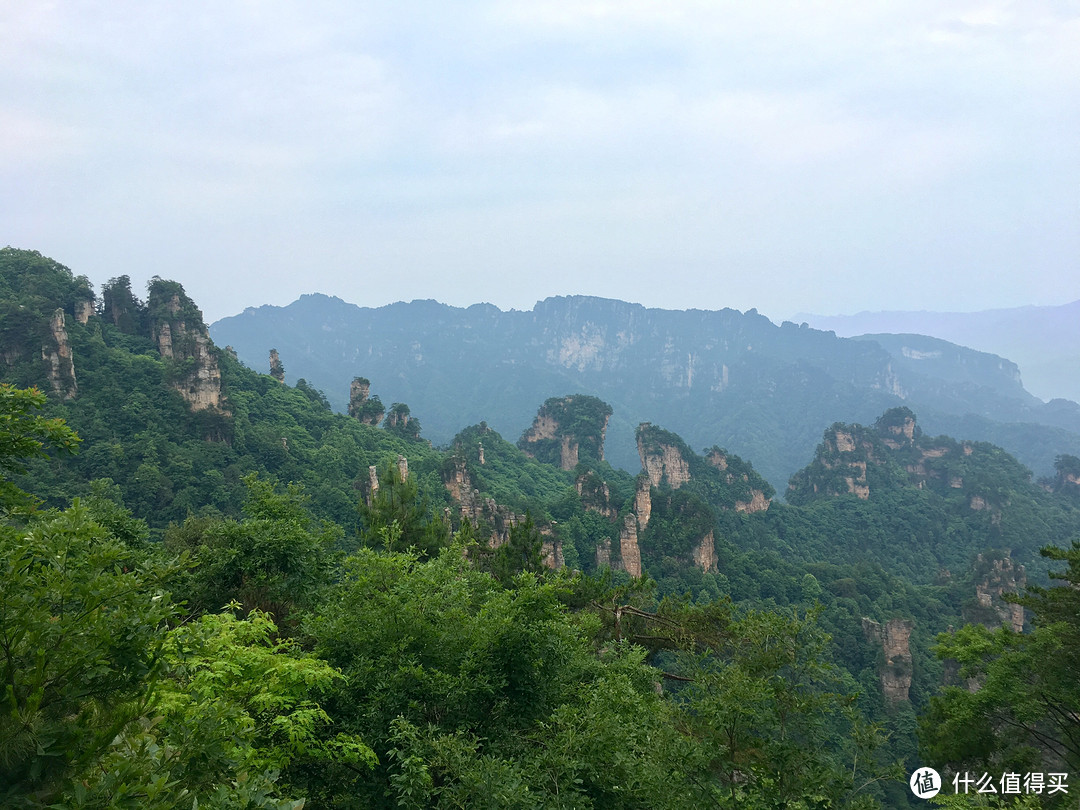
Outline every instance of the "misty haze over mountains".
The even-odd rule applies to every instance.
[[[1039,475],[1048,475],[1058,453],[1080,454],[1080,405],[1061,400],[1046,404],[1023,388],[1019,367],[1008,359],[919,334],[852,339],[787,321],[778,326],[756,312],[651,309],[617,300],[578,296],[547,298],[529,311],[503,311],[486,303],[461,309],[426,300],[367,309],[325,295],[306,295],[288,306],[250,308],[210,327],[215,342],[235,348],[239,358],[257,371],[267,368],[269,349],[277,348],[290,382],[302,378],[323,391],[336,410],[345,411],[351,378],[364,376],[384,403],[405,402],[423,425],[423,435],[437,444],[448,442],[464,424],[486,421],[505,436],[516,437],[530,425],[536,402],[570,393],[594,394],[614,406],[607,442],[609,461],[628,470],[639,467],[633,432],[639,422],[651,422],[681,434],[695,449],[718,445],[749,459],[780,492],[821,439],[822,432],[836,421],[870,423],[886,409],[903,403],[917,412],[923,430],[994,442],[1012,452]]]
[[[838,336],[851,337],[884,333],[929,335],[974,349],[999,355],[1015,362],[1020,368],[1024,385],[1033,394],[1045,400],[1059,398],[1080,401],[1080,300],[1058,306],[1028,306],[963,313],[957,312],[897,311],[863,312],[853,315],[826,316],[801,313],[793,317],[815,328],[835,331]]]

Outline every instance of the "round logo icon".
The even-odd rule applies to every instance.
[[[941,777],[934,769],[926,767],[920,767],[913,772],[910,778],[909,785],[913,795],[923,799],[928,799],[937,795],[942,787]]]

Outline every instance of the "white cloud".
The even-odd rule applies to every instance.
[[[479,0],[445,5],[415,2],[249,2],[210,6],[118,0],[105,6],[81,2],[0,4],[0,188],[1,242],[78,254],[56,257],[77,268],[77,257],[109,256],[109,263],[172,261],[177,276],[204,271],[219,284],[213,256],[227,257],[238,274],[237,291],[217,298],[221,307],[246,305],[244,279],[293,275],[304,256],[340,275],[353,256],[377,277],[413,279],[412,295],[426,298],[425,285],[465,295],[482,275],[493,292],[522,306],[520,271],[572,286],[596,266],[624,272],[624,295],[644,300],[656,289],[648,275],[670,261],[673,300],[703,269],[726,263],[774,273],[777,282],[746,289],[773,296],[842,265],[867,299],[881,283],[867,268],[932,267],[922,283],[914,270],[911,289],[933,284],[945,264],[979,266],[979,290],[1005,288],[1012,262],[1037,259],[1047,280],[1075,276],[1080,72],[1080,4],[1075,0],[919,0],[901,3],[710,0]],[[335,277],[312,268],[301,281],[337,293]],[[712,287],[718,305],[733,285]]]

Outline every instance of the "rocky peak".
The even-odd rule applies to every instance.
[[[643,469],[647,475],[651,485],[657,488],[664,481],[673,489],[677,489],[690,480],[690,470],[688,460],[682,455],[681,442],[676,441],[673,435],[648,423],[642,423],[637,430],[637,446]]]
[[[394,403],[386,417],[384,427],[388,429],[399,429],[403,430],[407,429],[411,421],[413,421],[409,407],[403,403]]]
[[[1075,497],[1080,496],[1080,458],[1067,454],[1058,455],[1054,466],[1056,473],[1049,486],[1050,491],[1066,494]]]
[[[912,680],[912,656],[910,650],[910,638],[913,628],[913,621],[903,619],[891,619],[883,625],[868,618],[862,618],[863,633],[868,642],[881,645],[884,656],[884,662],[879,668],[879,677],[883,693],[888,703],[893,706],[908,701],[910,687]]]
[[[103,317],[121,331],[128,334],[143,334],[145,327],[145,314],[142,303],[133,294],[129,275],[122,275],[107,282],[102,289]]]
[[[460,519],[469,522],[475,529],[487,534],[488,547],[497,548],[509,540],[510,529],[527,518],[498,503],[492,498],[484,498],[475,484],[464,456],[456,453],[444,469],[442,482],[452,499],[458,503]],[[563,563],[561,543],[551,537],[545,537],[542,550],[543,559],[549,567],[561,567]],[[540,527],[541,534],[550,535],[550,528]]]
[[[580,394],[547,399],[540,408],[531,427],[524,433],[517,444],[526,454],[543,462],[557,465],[564,470],[573,470],[581,460],[603,461],[606,430],[612,411],[611,407],[595,397]]]
[[[276,348],[271,348],[269,354],[269,372],[271,377],[281,384],[285,382],[284,377],[285,371]]]
[[[885,444],[893,450],[914,444],[917,437],[921,435],[921,431],[917,427],[915,414],[908,407],[898,407],[887,410],[875,423],[875,428]]]
[[[575,488],[585,509],[596,512],[610,519],[617,518],[618,510],[611,502],[610,487],[596,472],[589,470],[578,476],[575,482]]]
[[[707,452],[705,457],[707,462],[721,471],[726,471],[728,467],[727,455],[720,448],[714,447]]]
[[[350,391],[348,409],[348,415],[358,420],[362,423],[375,426],[381,422],[384,414],[384,409],[380,400],[377,396],[369,398],[370,390],[370,381],[363,377],[354,377],[350,386]]]
[[[41,355],[46,367],[49,380],[55,394],[62,399],[72,399],[76,394],[78,389],[75,374],[72,351],[66,327],[64,309],[57,308],[49,322],[49,337],[42,344]]]
[[[742,513],[754,513],[768,510],[771,503],[771,488],[769,496],[761,487],[754,485],[759,483],[764,484],[755,473],[752,478],[747,464],[737,457],[730,457],[726,451],[715,446],[706,451],[705,460],[721,474],[721,479],[730,487],[737,487],[742,494],[741,498],[737,497],[735,501],[735,510]]]
[[[155,277],[150,283],[147,307],[151,337],[156,341],[161,357],[175,361],[172,387],[179,392],[193,411],[225,411],[221,388],[221,378],[216,349],[210,339],[200,311],[186,294],[180,284]],[[123,296],[115,295],[117,305],[123,305]]]
[[[1001,556],[986,557],[979,553],[974,564],[976,580],[975,588],[976,606],[965,611],[965,617],[969,622],[982,624],[993,630],[1003,624],[1019,634],[1024,630],[1024,606],[1005,601],[1003,595],[1016,593],[1026,585],[1026,574],[1024,566],[1015,564],[1008,553]]]

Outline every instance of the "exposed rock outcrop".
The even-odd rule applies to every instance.
[[[565,563],[561,541],[556,538],[549,537],[543,540],[541,548],[541,560],[544,565],[551,569],[558,569],[564,567]]]
[[[540,408],[531,427],[524,433],[517,444],[528,455],[546,463],[556,464],[563,470],[575,470],[580,460],[602,461],[604,457],[604,443],[608,421],[612,412],[610,406],[595,397],[583,395],[573,395],[564,397],[549,398]]]
[[[363,377],[354,377],[350,385],[349,403],[347,411],[348,415],[365,424],[376,426],[382,421],[384,414],[384,409],[378,397],[369,397],[370,391],[370,381]]]
[[[226,413],[221,391],[221,378],[216,349],[210,339],[200,312],[178,283],[156,279],[151,282],[148,301],[151,335],[157,344],[161,357],[175,361],[171,384],[181,395],[193,411],[217,411]]]
[[[980,553],[975,560],[976,585],[975,589],[976,605],[965,611],[965,619],[972,623],[980,623],[992,629],[1005,625],[1018,634],[1023,631],[1025,618],[1023,606],[1005,601],[1003,595],[1018,593],[1026,584],[1026,574],[1024,566],[1014,564],[1009,555],[987,559]]]
[[[368,469],[368,494],[367,501],[369,507],[372,506],[374,499],[377,495],[379,490],[379,485],[377,465],[370,465]]]
[[[975,485],[984,476],[979,474],[980,468],[994,467],[993,476],[1001,473],[997,449],[989,445],[954,441],[945,437],[926,438],[916,423],[914,412],[905,407],[889,409],[871,426],[835,424],[826,431],[811,463],[790,478],[788,501],[796,505],[806,504],[816,496],[831,497],[853,495],[864,500],[873,497],[873,491],[893,491],[903,488],[927,489],[955,501],[965,498],[969,507],[976,511],[990,511],[993,524],[1000,522],[1003,504],[998,497]],[[1017,478],[1030,474],[1014,461]]]
[[[885,661],[879,669],[879,677],[884,697],[890,705],[895,706],[908,700],[912,677],[912,656],[910,650],[910,638],[913,628],[913,621],[903,619],[891,619],[883,625],[868,618],[863,618],[862,623],[864,635],[869,642],[881,645]]]
[[[638,451],[642,466],[652,486],[657,487],[664,481],[673,489],[677,489],[690,480],[689,463],[683,456],[679,447],[674,444],[662,441],[666,431],[659,431],[646,422],[637,429],[637,441]]]
[[[577,477],[575,488],[581,500],[583,507],[588,511],[593,511],[613,520],[618,516],[618,510],[611,502],[610,489],[608,485],[599,475],[592,471],[588,471]]]
[[[284,367],[280,359],[278,351],[272,347],[269,353],[269,372],[271,377],[281,384],[284,384]]]
[[[444,485],[451,496],[458,504],[459,520],[467,521],[476,529],[486,532],[488,547],[497,548],[508,541],[511,528],[526,521],[526,516],[515,512],[499,504],[492,498],[484,498],[476,487],[464,457],[455,456],[445,470],[443,478]],[[541,552],[543,561],[551,567],[560,567],[564,564],[561,541],[551,535],[550,527],[540,527],[541,534],[545,536]]]
[[[624,519],[622,528],[620,532],[620,542],[621,568],[634,577],[640,577],[642,572],[640,547],[638,543],[637,518],[632,514],[627,514]]]
[[[75,317],[77,322],[84,325],[88,323],[90,317],[95,314],[94,301],[90,299],[75,302]]]
[[[634,510],[637,520],[639,529],[644,530],[648,525],[651,515],[652,510],[651,489],[651,483],[648,477],[639,476],[637,483],[637,488],[635,493]]]
[[[913,415],[909,413],[898,414],[897,418],[878,425],[884,435],[883,442],[892,449],[896,449],[913,444],[916,431],[916,421]]]
[[[595,552],[595,562],[596,568],[609,567],[611,564],[611,542],[610,538],[603,538],[597,544]]]
[[[384,425],[385,429],[407,428],[412,420],[412,417],[408,406],[402,403],[395,403],[391,408],[386,417]]]
[[[765,497],[764,492],[755,488],[752,492],[752,499],[748,502],[740,501],[736,501],[736,511],[744,513],[753,513],[767,511],[770,505],[771,500]]]
[[[560,469],[568,471],[576,468],[579,461],[579,444],[570,435],[565,435],[561,437],[560,459]]]
[[[693,557],[694,563],[704,571],[707,572],[715,571],[717,568],[718,559],[715,548],[715,541],[713,531],[711,530],[704,536],[703,536],[693,552]]]
[[[737,512],[750,514],[758,512],[767,511],[771,503],[772,489],[747,463],[737,456],[729,455],[726,451],[714,446],[705,453],[705,461],[719,473],[720,479],[734,494],[734,507]]]
[[[50,320],[49,329],[51,338],[42,344],[41,355],[46,364],[47,372],[51,387],[57,396],[65,400],[73,398],[78,390],[70,341],[66,328],[64,310],[58,307]]]

